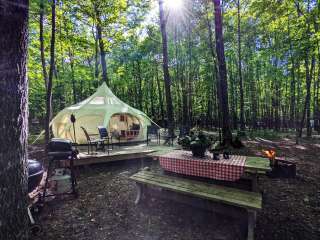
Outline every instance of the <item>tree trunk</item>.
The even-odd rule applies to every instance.
[[[71,75],[72,88],[73,102],[75,105],[77,102],[77,94],[75,78],[74,63],[74,53],[73,48],[72,50],[69,44],[68,49],[68,55],[70,63]],[[71,35],[70,37],[68,29],[66,26],[65,30],[67,39],[70,39]],[[68,43],[71,44],[73,43]],[[61,42],[61,39],[60,40]]]
[[[95,45],[95,55],[94,57],[95,61],[94,70],[94,74],[95,82],[97,82],[98,83],[96,87],[100,86],[99,85],[99,79],[98,81],[99,73],[99,48],[97,33],[96,35],[95,30],[96,28],[94,24],[92,27],[92,32],[95,44],[94,47]]]
[[[71,49],[70,46],[68,50],[70,62],[71,73],[72,87],[73,99],[73,103],[75,104],[77,103],[76,90],[75,78],[74,74],[75,76],[74,69],[74,57]]]
[[[98,39],[100,51],[100,56],[102,71],[102,81],[107,83],[107,85],[109,85],[107,73],[106,55],[104,46],[104,42],[102,38],[102,32],[101,27],[98,23],[97,25]]]
[[[83,100],[83,81],[81,78],[80,83],[80,99]]]
[[[188,88],[187,92],[188,100],[188,109],[187,128],[190,129],[193,124],[193,114],[192,109],[193,105],[192,102],[193,90],[192,81],[191,66],[191,62],[190,64],[189,70],[188,83]]]
[[[251,106],[251,125],[252,129],[257,129],[257,98],[256,93],[257,92],[256,81],[255,79],[259,80],[258,79],[258,71],[256,68],[256,74],[254,74],[254,69],[252,69],[251,66],[248,74],[247,79],[249,79],[250,85]],[[257,64],[256,64],[257,66],[259,65]]]
[[[318,51],[318,73],[316,81],[316,88],[315,93],[316,91],[315,102],[314,117],[315,123],[315,127],[319,134],[320,130],[320,115],[319,102],[319,98],[320,80],[320,46],[318,41],[317,45]]]
[[[142,82],[141,69],[140,64],[140,60],[137,60],[137,71],[138,87],[138,102],[139,110],[143,111],[143,99]]]
[[[175,92],[177,99],[176,97],[177,107],[177,113],[176,118],[179,123],[183,122],[182,111],[183,113],[182,109],[181,92],[182,86],[179,76],[181,73],[182,68],[180,67],[180,63],[176,60],[180,57],[179,55],[179,51],[178,46],[179,42],[178,37],[177,26],[175,26],[174,36],[174,40],[175,58],[175,66],[176,64],[175,71],[175,81],[176,85],[175,90],[176,88],[176,94]]]
[[[97,22],[96,24],[97,34],[98,44],[99,42],[100,53],[102,72],[102,81],[109,85],[109,81],[107,73],[107,69],[106,56],[105,47],[102,35],[102,25],[99,11],[98,10],[96,5],[94,5],[96,17]]]
[[[28,85],[26,73],[27,59],[28,17],[28,12],[29,4],[28,0],[14,0],[10,1],[0,0],[0,73],[0,127],[1,131],[0,138],[0,239],[7,240],[13,240],[28,239],[27,191],[27,147],[28,125]]]
[[[292,41],[290,35],[290,21],[288,18],[288,32],[290,51],[291,67],[291,76],[292,76],[290,84],[290,121],[289,126],[290,128],[294,128],[295,126],[295,120],[296,122],[295,116],[296,98],[295,100],[296,86],[295,67],[295,61],[293,51]]]
[[[55,21],[56,11],[56,1],[52,0],[52,4],[51,8],[52,16],[51,24],[52,26],[51,33],[51,37],[50,58],[50,65],[48,82],[47,86],[46,99],[46,117],[45,134],[45,138],[46,144],[48,144],[50,137],[50,124],[52,113],[52,85],[54,68],[55,60],[55,33],[56,25]]]
[[[153,75],[150,81],[150,85],[149,94],[148,93],[150,100],[151,115],[153,119],[155,116],[154,98],[155,89],[154,88],[154,77]]]
[[[45,57],[44,42],[43,31],[44,13],[44,0],[41,0],[40,3],[40,12],[39,29],[39,34],[40,48],[41,60],[43,76],[45,84],[46,89],[47,89],[48,79],[47,71],[46,68]]]
[[[136,69],[135,65],[135,61],[133,59],[132,64],[132,74],[133,78],[134,82],[133,80],[134,96],[134,106],[135,108],[139,108],[138,92],[137,81]]]
[[[208,29],[209,45],[210,51],[212,58],[213,62],[212,81],[212,97],[214,104],[215,105],[213,105],[216,110],[217,115],[216,113],[215,115],[219,116],[219,111],[217,105],[216,107],[217,103],[216,99],[219,98],[218,95],[218,89],[217,89],[219,78],[217,73],[218,73],[217,65],[215,48],[213,42],[213,38],[212,29],[209,18],[208,14],[208,10],[206,7],[206,20]],[[215,116],[214,118],[215,122],[218,117]],[[220,125],[219,123],[219,127],[220,129]]]
[[[187,84],[188,84],[187,88],[188,104],[188,113],[187,124],[187,128],[190,129],[193,124],[193,108],[192,99],[193,93],[192,95],[193,90],[192,81],[194,74],[193,72],[192,74],[192,45],[191,38],[192,40],[191,32],[192,34],[191,27],[191,19],[189,18],[188,29],[187,31],[188,37],[188,77],[187,81],[188,80]]]
[[[167,111],[167,115],[169,134],[172,135],[174,134],[174,121],[173,108],[171,92],[171,83],[168,65],[168,51],[167,40],[166,25],[166,21],[164,13],[164,0],[159,0],[160,24],[162,39],[163,64],[164,79],[165,89],[166,101]]]
[[[241,24],[240,13],[240,0],[238,0],[237,3],[237,10],[238,8],[237,14],[238,12],[237,23],[238,27],[237,31],[238,37],[238,65],[239,83],[240,102],[240,128],[243,132],[245,129],[244,110],[244,98],[243,87],[242,70],[242,66],[241,47],[241,27],[240,22]]]
[[[181,66],[180,81],[181,85],[182,99],[182,125],[188,128],[189,128],[189,124],[188,103],[187,86],[185,76],[184,70],[185,71],[184,65]]]
[[[230,128],[229,116],[228,101],[228,91],[227,76],[227,72],[225,60],[224,48],[223,31],[223,27],[221,11],[220,0],[213,0],[214,4],[215,26],[216,48],[217,57],[219,70],[219,103],[222,120],[222,136],[224,144],[230,144],[232,141],[232,136]]]
[[[156,75],[157,85],[158,92],[159,98],[159,102],[160,108],[161,120],[163,124],[164,121],[164,108],[163,103],[162,92],[160,82],[158,68],[157,64],[155,64]]]
[[[302,137],[302,133],[305,121],[306,119],[307,123],[307,136],[311,136],[310,119],[310,108],[311,88],[311,78],[310,74],[311,72],[309,68],[309,54],[307,49],[307,51],[305,60],[306,78],[306,89],[307,91],[305,101],[304,108],[300,124],[299,135],[300,139]],[[312,59],[312,66],[314,63],[314,56]]]
[[[236,93],[236,89],[235,85],[236,85],[235,77],[233,71],[233,65],[231,60],[229,71],[230,73],[230,78],[229,76],[230,82],[230,93],[231,91],[230,98],[230,102],[231,116],[232,122],[231,126],[233,129],[237,129],[237,122],[236,111],[235,98],[237,97]]]
[[[301,83],[302,81],[300,79],[301,72],[300,71],[300,63],[301,62],[297,61],[297,82],[296,80],[297,86],[297,97],[296,101],[297,107],[295,109],[296,123],[295,121],[296,135],[296,144],[298,144],[300,135],[300,121],[299,123],[300,110],[299,106],[301,101]],[[301,134],[302,136],[302,131]]]
[[[296,90],[295,69],[295,65],[293,57],[292,58],[292,66],[291,70],[292,78],[290,84],[290,121],[289,126],[290,128],[294,128],[295,124],[294,124],[296,120],[295,119],[295,115],[296,101],[295,96]]]
[[[258,63],[256,63],[255,73],[256,74],[252,73],[251,80],[251,90],[252,108],[252,127],[253,129],[257,129],[258,125],[257,126],[258,114],[258,110],[259,104],[257,94],[258,96],[258,84],[260,75],[259,72],[260,68],[260,64]]]
[[[315,66],[315,55],[313,54],[311,62],[311,67],[310,71],[308,75],[309,75],[309,79],[307,79],[306,87],[307,89],[306,106],[306,111],[307,129],[307,136],[310,137],[311,137],[312,133],[311,118],[311,106],[310,108],[311,102],[311,86],[312,78]]]

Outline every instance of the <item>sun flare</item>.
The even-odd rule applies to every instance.
[[[165,6],[169,9],[174,10],[178,10],[182,8],[183,6],[183,0],[165,0],[164,3]]]

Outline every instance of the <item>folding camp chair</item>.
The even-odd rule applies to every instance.
[[[89,134],[85,128],[81,126],[81,128],[83,131],[85,135],[87,141],[88,147],[88,154],[90,154],[90,151],[93,152],[93,147],[95,147],[96,151],[98,150],[98,146],[103,146],[104,142],[104,140],[103,139],[99,139],[92,137],[95,136],[99,136],[99,134]]]
[[[108,143],[106,144],[108,149],[107,148],[108,153],[108,155],[110,150],[109,147],[111,144],[111,148],[113,151],[113,147],[112,136],[109,136],[109,134],[106,127],[102,126],[98,126],[99,136],[100,134],[100,139],[103,140],[103,148],[105,152],[105,143]]]
[[[156,137],[157,141],[157,144],[160,144],[160,137],[159,128],[157,126],[153,125],[149,126],[147,126],[147,146],[149,143],[149,139],[151,143],[151,138],[148,136],[152,136]]]

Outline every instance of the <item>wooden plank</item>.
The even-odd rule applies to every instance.
[[[171,184],[171,181],[174,186],[188,187],[186,188],[198,190],[206,192],[210,191],[214,194],[218,191],[218,195],[224,194],[235,199],[239,199],[243,201],[250,201],[250,202],[254,201],[258,198],[262,199],[261,198],[261,194],[242,190],[223,186],[218,185],[208,184],[201,182],[190,180],[185,179],[181,180],[180,178],[170,177],[170,182]],[[147,171],[142,172],[147,176],[147,179],[153,179],[154,181],[158,181],[163,182],[168,181],[168,177],[166,176],[160,175],[156,175]],[[245,193],[245,197],[241,199],[241,198]],[[260,200],[260,204],[261,206],[261,202]]]
[[[183,179],[183,180],[173,177],[163,176],[146,171],[142,171],[130,177],[133,180],[141,183],[153,185],[166,189],[182,193],[189,195],[219,202],[250,209],[261,209],[261,205],[262,199],[261,194],[251,192],[247,192],[242,190],[209,184]]]
[[[257,199],[253,199],[248,196],[246,197],[248,198],[237,199],[237,196],[231,195],[227,195],[223,192],[222,191],[218,191],[214,193],[209,193],[205,191],[201,190],[192,189],[192,191],[191,192],[189,188],[185,188],[180,186],[176,186],[171,184],[167,184],[162,182],[158,182],[150,180],[151,179],[136,178],[135,181],[146,184],[154,185],[162,188],[192,196],[215,201],[235,206],[242,207],[247,209],[251,209],[256,210],[261,209],[261,199],[259,202]]]
[[[200,198],[196,198],[192,196],[168,190],[156,188],[149,187],[144,189],[143,191],[145,197],[152,196],[161,199],[169,200],[188,205],[193,207],[202,209],[222,214],[223,215],[227,215],[234,218],[244,220],[247,216],[247,210],[244,208],[226,204],[220,203],[216,201],[211,201],[207,199]],[[136,183],[142,185],[144,184]]]
[[[116,150],[110,149],[109,148],[110,152],[108,155],[107,150],[107,148],[105,152],[97,152],[93,154],[87,154],[82,152],[78,155],[80,159],[93,158],[98,158],[111,157],[123,155],[128,155],[133,154],[144,153],[145,155],[155,152],[155,150],[151,149],[144,149],[126,150]]]
[[[265,175],[267,171],[263,170],[259,170],[250,168],[245,168],[245,173],[259,175]],[[270,170],[271,172],[271,169]]]
[[[145,175],[146,176],[149,178],[158,179],[165,181],[166,181],[169,179],[172,181],[177,182],[176,184],[184,183],[188,183],[191,186],[195,186],[196,188],[200,187],[198,185],[207,187],[208,188],[212,188],[212,186],[215,186],[216,189],[222,189],[229,192],[229,194],[240,194],[244,192],[253,195],[254,197],[258,197],[262,195],[261,194],[249,192],[247,191],[234,188],[227,187],[219,185],[216,185],[208,183],[192,180],[186,179],[182,179],[178,177],[168,176],[159,174],[149,171],[140,171],[138,174],[141,176]]]
[[[174,147],[159,145],[157,146],[149,146],[150,148],[154,150],[155,151],[147,155],[153,157],[154,157],[154,159],[158,160],[158,156],[159,157],[163,155],[173,151],[177,149]]]
[[[94,156],[86,156],[85,158],[81,158],[74,161],[74,166],[79,166],[84,165],[95,164],[111,162],[127,160],[143,158],[147,157],[147,153],[149,153],[152,151],[150,150],[146,151],[136,152],[131,153],[106,155]]]
[[[246,161],[245,166],[246,171],[249,171],[255,173],[264,173],[264,174],[269,171],[271,171],[269,160],[268,158],[256,157],[247,157]]]

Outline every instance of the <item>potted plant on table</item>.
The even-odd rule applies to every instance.
[[[196,138],[196,136],[192,130],[190,133],[190,134],[178,139],[178,143],[182,148],[182,149],[186,150],[190,150],[190,146],[191,142],[195,140]]]
[[[202,132],[200,131],[197,135],[193,133],[190,134],[190,136],[187,136],[181,139],[180,138],[178,142],[182,147],[183,149],[192,151],[193,156],[198,157],[204,157],[205,155],[206,150],[210,147],[211,143],[210,139]]]
[[[190,150],[190,143],[191,143],[193,139],[189,136],[184,136],[186,137],[180,138],[178,139],[178,143],[182,148],[182,149],[186,150]]]

